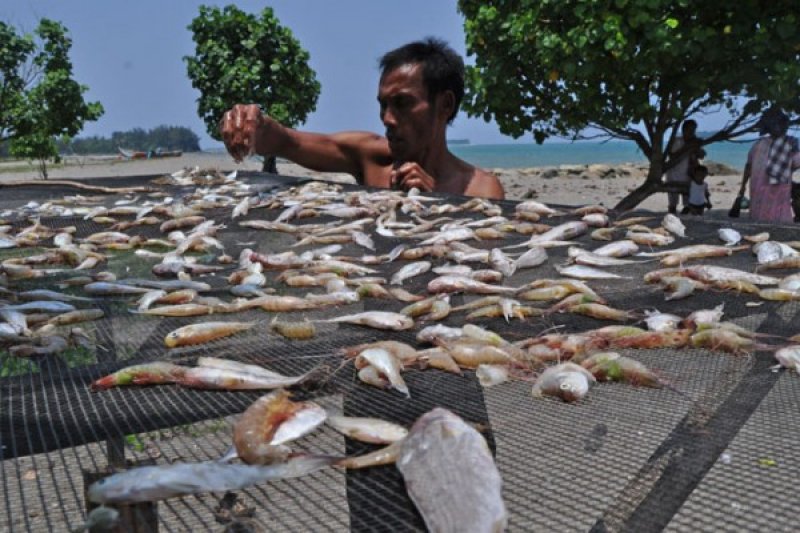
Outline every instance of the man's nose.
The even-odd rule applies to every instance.
[[[389,107],[382,112],[381,117],[382,123],[386,126],[392,126],[396,125],[396,119],[393,113]]]

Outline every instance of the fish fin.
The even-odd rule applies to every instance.
[[[226,453],[216,461],[222,463],[227,463],[238,457],[238,452],[233,444],[226,452]]]

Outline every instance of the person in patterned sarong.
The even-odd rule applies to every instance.
[[[744,195],[748,181],[750,182],[750,218],[756,221],[791,223],[794,219],[792,204],[792,172],[800,167],[800,148],[796,137],[787,135],[790,118],[779,109],[773,108],[765,112],[760,121],[760,133],[765,136],[758,139],[749,152],[739,196]]]

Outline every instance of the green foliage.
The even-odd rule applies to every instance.
[[[459,0],[459,9],[464,15],[468,53],[476,55],[475,66],[468,69],[468,92],[464,107],[472,115],[496,120],[502,132],[517,137],[531,131],[539,144],[552,135],[570,135],[578,139],[587,126],[599,129],[604,135],[635,141],[652,164],[648,181],[655,181],[672,162],[664,156],[682,120],[708,111],[727,110],[731,118],[728,123],[703,144],[734,138],[753,131],[760,112],[771,104],[778,104],[795,115],[800,111],[800,24],[797,0],[744,0],[733,2],[718,0],[522,0]]]
[[[181,150],[185,152],[200,151],[198,135],[188,128],[183,127],[162,125],[147,131],[141,128],[136,128],[123,132],[114,132],[110,138],[98,136],[72,139],[71,141],[59,143],[58,148],[60,153],[72,152],[80,154],[116,154],[119,147],[134,150],[145,151],[161,147],[166,150]]]
[[[72,43],[64,26],[48,19],[42,19],[33,34],[19,35],[14,28],[0,21],[0,77],[0,142],[7,141],[10,154],[14,156],[39,160],[46,177],[45,159],[58,157],[56,138],[64,136],[70,137],[75,135],[82,129],[85,122],[97,120],[103,114],[103,107],[97,102],[85,102],[82,95],[89,89],[72,78],[72,65],[69,59],[69,52]]]
[[[200,6],[200,13],[189,26],[196,44],[195,56],[184,57],[193,87],[199,90],[198,113],[205,122],[208,134],[220,141],[218,126],[224,112],[236,103],[258,103],[266,113],[283,124],[294,127],[302,123],[315,108],[321,86],[316,80],[316,74],[308,65],[309,55],[300,45],[289,29],[280,25],[271,8],[265,8],[258,17],[244,12],[232,5],[223,8]]]

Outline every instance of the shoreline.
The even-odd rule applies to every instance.
[[[513,168],[486,168],[499,178],[505,189],[507,200],[519,200],[533,198],[546,203],[569,205],[599,204],[611,207],[643,182],[648,168],[643,163],[624,163],[620,164],[585,164]],[[104,177],[118,177],[157,174],[169,174],[187,167],[211,168],[228,172],[235,170],[260,171],[263,164],[254,158],[238,164],[226,153],[185,153],[181,157],[144,160],[126,160],[111,156],[78,157],[72,156],[65,157],[65,164],[49,171],[49,179],[82,179]],[[727,209],[732,204],[741,182],[741,173],[724,165],[705,161],[711,172],[708,181],[712,203],[716,209]],[[280,174],[347,183],[356,183],[351,175],[339,173],[323,173],[307,169],[298,165],[279,160],[278,169]],[[0,162],[0,181],[39,179],[38,170],[24,161]],[[666,212],[667,199],[664,193],[651,196],[639,205],[640,208]],[[27,170],[19,169],[27,166]]]

